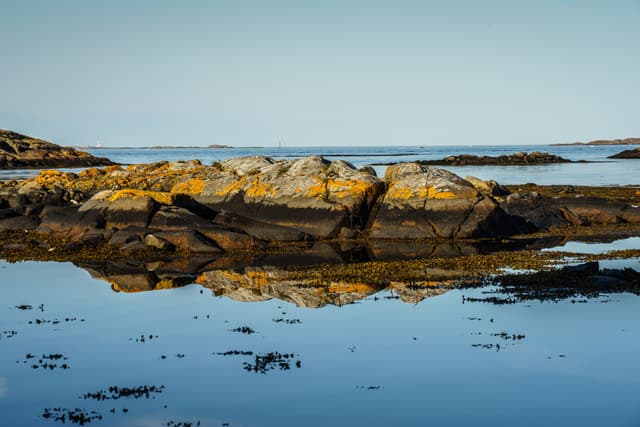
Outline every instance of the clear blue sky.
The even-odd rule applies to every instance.
[[[223,144],[273,146],[281,139],[287,145],[345,145],[542,144],[640,135],[640,0],[600,1],[477,1],[180,1],[0,0],[0,126],[70,145],[101,143],[106,146]]]

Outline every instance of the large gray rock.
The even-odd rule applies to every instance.
[[[385,178],[388,184],[388,189],[375,208],[369,231],[370,238],[396,238],[417,239],[440,238],[471,238],[510,235],[520,231],[518,222],[510,219],[490,195],[479,191],[473,184],[448,171],[414,163],[402,163],[388,167]]]

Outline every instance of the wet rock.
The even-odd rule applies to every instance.
[[[214,220],[214,223],[240,230],[260,240],[276,242],[295,242],[299,241],[310,240],[311,236],[306,233],[294,228],[277,225],[259,221],[237,215],[229,212],[221,211]]]
[[[551,200],[541,197],[538,193],[517,193],[508,195],[500,204],[502,208],[509,216],[519,219],[524,222],[520,232],[524,233],[547,229],[554,226],[562,226],[574,223],[567,214],[554,204]],[[575,223],[581,223],[576,218]]]
[[[29,230],[34,230],[38,227],[39,223],[39,218],[34,215],[29,216],[22,216],[12,217],[0,220],[0,230],[12,231]]]
[[[196,253],[203,253],[216,254],[224,252],[215,242],[196,230],[189,230],[187,231],[162,231],[152,234],[157,238],[166,241],[170,243],[177,248],[183,250]]]
[[[64,233],[68,236],[76,237],[89,231],[93,231],[105,228],[105,218],[100,212],[95,210],[85,211],[79,211],[76,207],[68,206],[54,206],[50,205],[45,207],[40,214],[41,222],[36,231],[40,233],[46,233],[50,232],[59,233]]]
[[[598,224],[613,224],[623,222],[625,218],[632,221],[640,216],[637,211],[624,202],[594,197],[576,197],[572,198],[560,198],[553,201],[556,205],[567,210],[577,217],[587,223]],[[627,214],[623,214],[626,210]]]
[[[143,243],[148,246],[158,249],[163,250],[174,250],[175,246],[169,242],[153,234],[149,234],[144,237]]]

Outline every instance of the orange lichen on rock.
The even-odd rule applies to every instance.
[[[327,183],[327,190],[332,193],[333,196],[339,199],[349,197],[362,197],[372,193],[375,189],[374,185],[366,181],[362,180],[329,179]]]
[[[245,185],[246,182],[244,177],[243,177],[235,181],[216,192],[215,193],[216,196],[226,196],[232,194],[237,193],[243,189]]]
[[[394,199],[401,199],[405,200],[413,198],[430,199],[454,199],[460,197],[453,192],[449,191],[438,191],[435,187],[428,186],[416,189],[404,186],[394,185],[392,184],[387,193],[387,197]]]
[[[374,286],[364,283],[334,283],[329,283],[328,290],[329,292],[342,294],[343,293],[368,294],[374,292],[377,290]]]
[[[325,197],[327,190],[327,185],[328,183],[320,179],[316,179],[317,183],[308,187],[305,196],[313,198],[321,198]]]
[[[275,194],[276,188],[271,184],[259,181],[259,178],[255,178],[246,190],[245,194],[250,197],[260,197],[271,196]]]
[[[251,280],[252,284],[259,287],[264,286],[270,284],[270,280],[269,276],[266,272],[262,271],[250,271],[246,273],[247,277]]]
[[[200,178],[192,178],[185,181],[177,183],[172,187],[171,192],[173,193],[194,194],[198,194],[202,192],[205,184],[205,180]]]
[[[115,202],[117,200],[125,198],[134,199],[144,197],[149,197],[153,199],[157,202],[166,205],[170,205],[174,204],[175,198],[175,194],[166,192],[160,192],[148,191],[133,189],[126,189],[122,190],[119,190],[110,195],[107,199],[111,202]]]

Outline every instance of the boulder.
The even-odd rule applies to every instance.
[[[196,193],[190,193],[195,200],[217,211],[225,211],[247,220],[290,229],[321,239],[335,237],[339,234],[342,227],[361,229],[366,222],[371,207],[384,188],[383,184],[370,170],[360,171],[345,161],[329,162],[318,155],[290,161],[275,161],[269,158],[252,156],[228,160],[218,166],[219,170],[210,173]],[[187,186],[179,182],[173,190],[180,190]]]
[[[414,239],[437,238],[464,238],[509,235],[518,232],[518,224],[514,224],[492,197],[477,190],[471,183],[448,171],[421,165],[417,163],[401,163],[388,168],[385,178],[388,185],[387,193],[378,201],[369,229],[369,236],[375,238],[405,238]]]

